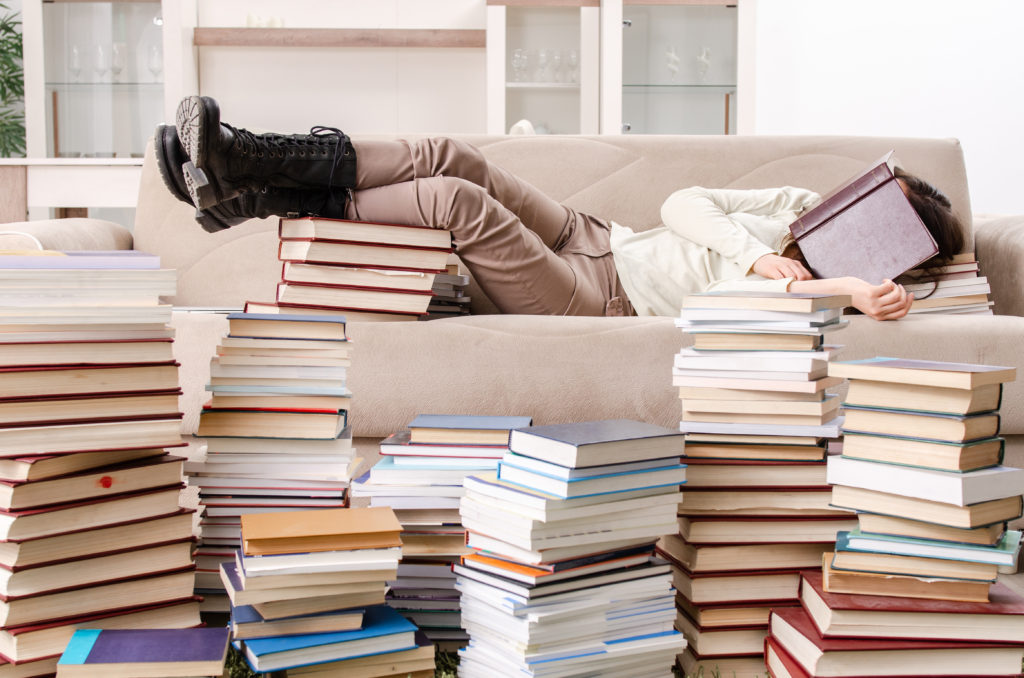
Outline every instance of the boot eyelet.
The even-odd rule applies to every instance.
[[[305,157],[305,152],[301,150],[298,152],[299,156],[300,157]]]
[[[262,151],[258,153],[257,157],[259,158],[263,158],[265,154]]]

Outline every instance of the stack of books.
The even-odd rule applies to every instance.
[[[548,676],[562,675],[671,676],[674,659],[686,642],[673,627],[675,612],[670,567],[652,552],[658,536],[675,529],[675,514],[686,469],[679,461],[683,438],[677,431],[627,419],[519,428],[510,434],[509,449],[496,471],[468,477],[460,510],[472,552],[454,567],[462,597],[462,621],[470,636],[469,646],[460,652],[459,675],[468,678],[497,675]]]
[[[833,505],[858,511],[858,527],[838,535],[834,557],[825,563],[826,588],[830,591],[985,601],[1000,566],[1015,567],[1021,532],[1005,529],[1005,522],[1021,515],[1021,495],[1024,490],[1024,470],[1002,466],[1004,440],[998,437],[1002,383],[1015,379],[1015,368],[888,358],[833,363],[829,373],[851,380],[844,407],[846,415],[842,455],[829,459],[828,481],[833,485]]]
[[[678,662],[686,674],[719,672],[739,678],[764,675],[763,644],[768,631],[769,611],[773,605],[796,605],[800,569],[820,565],[822,553],[833,548],[837,532],[857,525],[850,513],[830,507],[831,492],[826,481],[827,441],[840,435],[839,397],[829,394],[842,380],[826,375],[829,362],[842,349],[826,340],[846,324],[841,313],[850,300],[847,296],[722,292],[687,296],[677,323],[695,342],[675,357],[672,382],[679,387],[682,406],[681,430],[686,434],[687,481],[679,509],[678,530],[659,541],[658,552],[674,564],[678,611],[677,626],[687,636],[688,646]]]
[[[243,546],[234,562],[221,564],[221,576],[232,600],[231,625],[235,645],[255,673],[287,670],[288,675],[328,678],[357,675],[383,677],[434,670],[434,649],[428,642],[416,640],[416,627],[385,604],[386,581],[394,578],[401,553],[400,524],[390,508],[358,508],[299,511],[287,514],[249,514],[242,517]]]
[[[989,301],[990,287],[986,277],[980,275],[979,265],[972,252],[955,255],[952,260],[943,266],[913,269],[898,277],[896,281],[904,286],[907,291],[914,293],[915,297],[910,309],[909,313],[982,314],[991,315],[993,302]]]
[[[233,313],[228,315],[229,333],[222,340],[211,363],[210,400],[201,412],[197,435],[205,439],[205,458],[185,464],[189,484],[198,487],[202,514],[201,544],[197,552],[197,589],[207,597],[206,608],[227,611],[218,571],[220,563],[231,561],[240,542],[240,516],[245,513],[290,511],[301,508],[347,507],[347,488],[360,463],[352,444],[347,419],[351,396],[346,379],[351,358],[344,317]]]
[[[283,265],[275,303],[247,302],[246,311],[263,313],[344,314],[351,320],[386,321],[416,320],[430,316],[462,315],[468,312],[469,299],[465,294],[468,277],[457,274],[447,263],[453,249],[450,231],[425,227],[311,217],[281,219],[279,223],[279,257]]]
[[[175,271],[160,268],[158,257],[130,252],[31,253],[0,256],[0,657],[4,674],[31,676],[52,674],[61,653],[77,628],[185,628],[200,624],[198,602],[192,597],[193,561],[192,512],[180,508],[182,458],[168,454],[166,448],[181,447],[178,368],[172,353],[173,332],[168,326],[171,310],[158,297],[175,294]]]
[[[465,545],[466,534],[458,510],[465,476],[494,469],[507,451],[510,430],[532,424],[531,417],[421,414],[408,424],[408,428],[388,436],[380,445],[381,460],[351,488],[353,497],[367,497],[371,506],[388,506],[393,508],[403,526],[403,559],[389,593],[388,603],[416,624],[434,642],[447,649],[462,647],[469,638],[461,624],[459,598],[451,565],[469,551]]]
[[[229,631],[225,628],[193,628],[181,629],[103,630],[93,629],[75,631],[57,665],[57,678],[95,677],[114,678],[134,678],[138,676],[160,676],[164,678],[192,678],[202,676],[220,678],[223,674],[229,639]]]
[[[1006,521],[1020,516],[1024,471],[1001,466],[1003,442],[997,435],[1002,384],[1015,378],[1015,368],[886,358],[830,364],[830,373],[849,378],[842,455],[828,460],[835,506],[857,510],[858,528],[839,534],[835,551],[824,555],[821,569],[803,573],[799,608],[773,610],[766,659],[772,676],[864,676],[864,666],[872,666],[871,676],[976,676],[1019,675],[1024,654],[1024,598],[996,581],[1000,567],[1015,572],[1021,534],[1006,528]]]

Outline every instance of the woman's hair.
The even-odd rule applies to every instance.
[[[958,217],[954,214],[950,200],[934,186],[918,177],[909,173],[898,167],[894,169],[895,177],[903,181],[907,187],[907,197],[938,245],[938,253],[926,264],[937,266],[949,261],[956,254],[962,251],[965,243],[962,225]]]

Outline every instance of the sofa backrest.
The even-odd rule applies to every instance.
[[[961,145],[954,139],[811,136],[469,136],[460,137],[480,147],[485,156],[575,209],[619,222],[637,231],[659,226],[661,202],[676,189],[696,185],[717,188],[761,188],[788,185],[826,192],[893,148],[903,167],[939,187],[948,197],[967,228],[967,242],[973,250],[969,195]],[[178,293],[174,301],[179,306],[239,306],[246,300],[273,301],[281,270],[277,257],[276,220],[255,220],[215,234],[206,233],[193,220],[194,209],[172,197],[161,182],[150,143],[145,158],[134,231],[135,248],[160,254],[165,266],[179,269]]]

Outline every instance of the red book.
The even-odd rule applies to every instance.
[[[325,218],[321,217],[304,217],[302,218],[282,218],[279,222],[279,237],[283,240],[301,240],[312,239],[355,243],[362,242],[398,246],[432,248],[449,250],[453,247],[450,231],[426,226]]]
[[[0,402],[42,396],[156,392],[179,389],[178,372],[179,363],[171,361],[153,363],[82,365],[41,365],[22,367],[0,367]]]
[[[893,173],[895,162],[891,152],[824,197],[819,204],[799,216],[789,227],[812,273],[819,278],[854,276],[875,284],[896,277],[939,253],[936,242],[902,190]]]
[[[810,617],[803,608],[780,608],[772,611],[770,622],[771,637],[813,678],[840,677],[846,678],[866,676],[884,677],[937,676],[1019,676],[1024,656],[1024,642],[968,642],[941,640],[926,641],[867,638],[825,638],[819,635]]]
[[[801,572],[800,601],[818,631],[826,637],[849,637],[1024,642],[1024,598],[999,582],[991,586],[989,603],[948,601],[930,599],[829,593],[824,591],[822,573],[819,569]]]
[[[384,244],[357,243],[309,239],[302,240],[281,240],[279,244],[279,260],[285,261],[331,265],[337,265],[396,270],[410,270],[439,273],[445,272],[451,248],[418,248]]]

